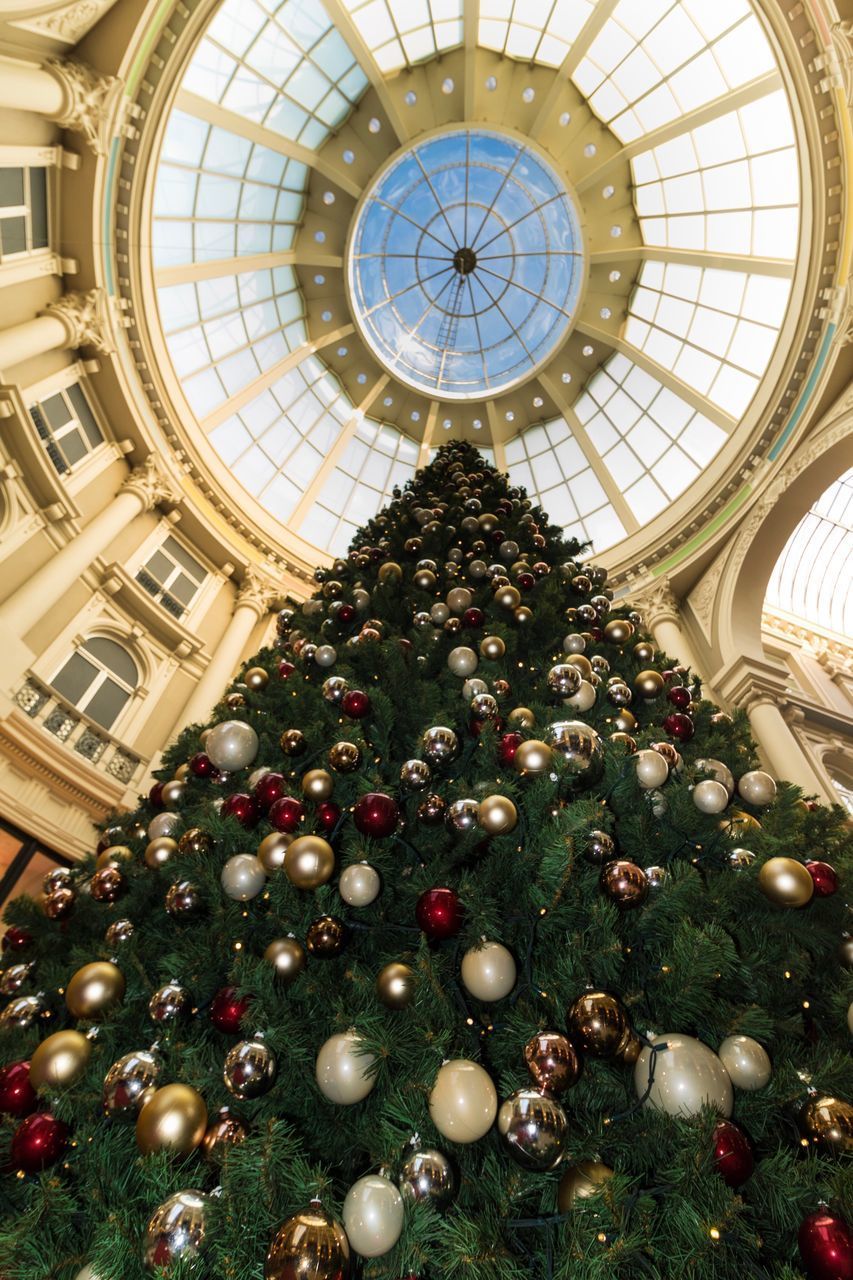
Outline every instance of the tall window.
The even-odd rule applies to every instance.
[[[176,618],[180,618],[193,600],[206,576],[206,572],[202,565],[183,548],[176,538],[170,535],[153,553],[144,566],[138,570],[136,578],[146,591],[158,600],[162,606]]]
[[[47,169],[34,167],[0,168],[0,263],[29,254],[48,247],[47,180]]]
[[[135,661],[121,644],[103,637],[89,637],[67,660],[52,681],[53,688],[66,700],[105,729],[110,729],[140,681]]]
[[[73,384],[31,406],[30,413],[39,436],[53,465],[59,474],[67,473],[103,441],[103,436],[79,384]]]

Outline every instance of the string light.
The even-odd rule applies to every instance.
[[[717,1242],[721,1239],[721,1233],[717,1227],[711,1227],[709,1231],[709,1235],[712,1241]]]

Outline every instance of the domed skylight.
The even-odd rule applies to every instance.
[[[180,418],[198,423],[197,450],[244,488],[246,501],[322,551],[341,552],[354,528],[446,438],[472,439],[571,532],[592,541],[598,553],[641,528],[704,474],[729,437],[762,406],[762,383],[786,317],[800,230],[800,177],[791,111],[769,39],[748,0],[482,0],[474,6],[442,0],[224,0],[185,69],[164,134],[152,204],[150,265],[165,345],[162,380]]]

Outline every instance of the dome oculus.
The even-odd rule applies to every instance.
[[[353,316],[366,342],[384,367],[406,384],[446,400],[490,398],[532,376],[566,338],[576,312],[583,278],[583,247],[577,211],[562,180],[541,156],[516,138],[493,129],[456,128],[418,142],[397,155],[368,188],[355,215],[347,252],[347,280]]]

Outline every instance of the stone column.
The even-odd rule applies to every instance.
[[[0,634],[7,640],[21,640],[90,564],[134,518],[163,501],[177,501],[177,496],[157,458],[151,454],[142,465],[134,468],[118,492],[101,512],[11,595],[0,607]],[[4,661],[4,683],[8,683],[10,672]]]
[[[755,688],[741,703],[747,713],[755,740],[774,777],[778,779],[790,781],[800,787],[806,795],[816,795],[825,802],[835,802],[812,767],[807,755],[786,720],[779,698],[770,691]]]
[[[667,582],[663,581],[628,601],[643,615],[647,627],[653,635],[658,648],[679,663],[690,668],[691,672],[702,677],[701,665],[682,623],[679,602]]]
[[[105,354],[114,349],[110,339],[108,302],[104,290],[94,289],[86,293],[74,292],[66,293],[47,307],[43,313],[34,319],[0,331],[0,370],[5,371],[27,360],[55,349],[80,347],[89,344]]]
[[[114,77],[101,75],[82,63],[69,59],[49,58],[42,67],[11,59],[4,60],[0,69],[0,108],[30,111],[47,117],[61,127],[83,133],[91,149],[97,154],[106,154],[111,126],[121,123],[113,118],[121,104],[122,82]]]
[[[183,709],[173,734],[174,737],[188,725],[205,721],[237,669],[255,625],[270,609],[281,594],[280,588],[249,570],[237,594],[232,615],[225,632],[218,643],[209,663]]]

